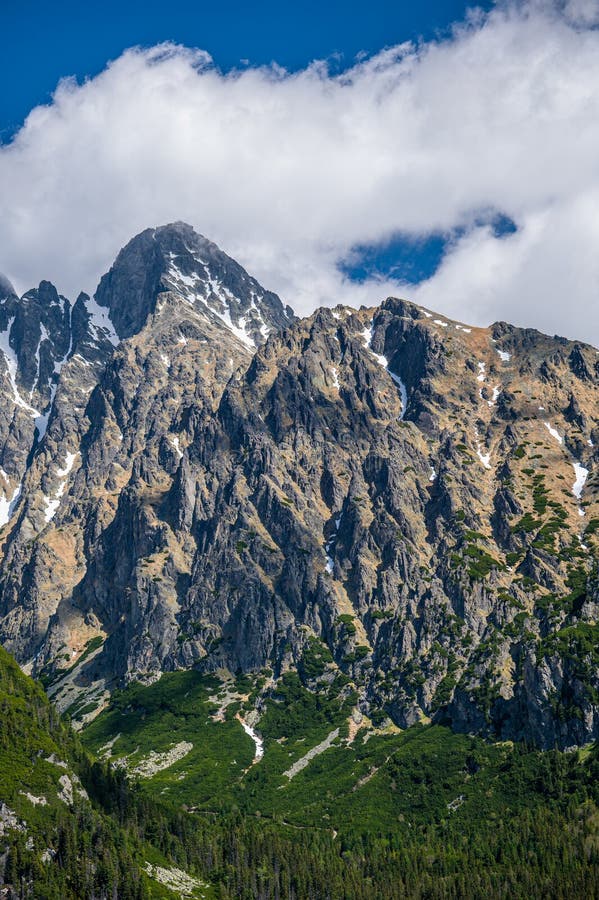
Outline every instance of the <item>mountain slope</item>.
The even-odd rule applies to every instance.
[[[68,644],[71,658],[83,652],[88,642],[103,633],[97,617],[82,619],[72,597],[93,556],[94,532],[101,532],[114,518],[119,493],[129,482],[139,480],[138,468],[158,469],[167,480],[183,452],[179,442],[186,419],[213,407],[235,367],[249,358],[249,349],[276,320],[289,317],[276,296],[264,291],[225,255],[185,226],[176,225],[142,234],[124,250],[96,294],[98,302],[109,303],[111,284],[125,285],[141,303],[138,313],[140,331],[129,341],[119,344],[112,321],[99,303],[82,297],[74,309],[83,302],[94,313],[88,329],[94,337],[110,335],[109,349],[101,358],[93,357],[89,341],[78,335],[57,387],[48,429],[40,443],[33,434],[21,470],[20,503],[13,509],[6,532],[5,561],[0,607],[4,619],[3,637],[8,647],[33,662],[53,616],[54,631],[43,652],[52,658]],[[211,258],[202,270],[205,282],[196,281],[197,303],[187,302],[187,286],[172,285],[173,259],[188,272],[200,265],[195,258],[199,246]],[[153,267],[154,279],[147,291],[135,290],[135,273]],[[69,516],[71,486],[78,480],[81,484],[75,515]],[[207,291],[208,283],[216,290],[221,283],[223,298]],[[131,293],[121,298],[123,309],[129,309]],[[247,333],[241,331],[242,312],[247,318]],[[24,599],[22,584],[32,586]],[[62,519],[66,516],[70,525],[65,529]],[[115,326],[123,327],[116,314]]]
[[[0,893],[5,897],[83,898],[257,898],[378,898],[470,896],[585,897],[597,894],[598,875],[597,752],[545,753],[451,733],[445,728],[416,726],[401,735],[394,729],[377,730],[347,714],[353,696],[333,689],[315,694],[302,687],[296,674],[288,673],[262,711],[264,754],[253,766],[254,745],[234,713],[249,716],[251,678],[210,678],[194,672],[171,673],[149,688],[136,684],[113,696],[112,706],[84,731],[85,742],[120,764],[112,769],[89,758],[38,688],[0,648],[0,708],[6,727],[0,733]],[[194,748],[178,761],[161,751],[183,735]],[[319,652],[303,665],[314,675]],[[128,783],[122,766],[135,773],[137,785]]]
[[[19,660],[47,678],[61,708],[72,706],[85,722],[101,709],[113,687],[131,679],[154,681],[164,671],[195,667],[207,672],[271,669],[275,679],[299,666],[312,639],[324,642],[335,669],[354,683],[361,712],[405,727],[428,718],[465,730],[535,741],[540,747],[577,747],[599,737],[597,654],[597,469],[599,367],[593,347],[498,323],[488,329],[472,328],[391,297],[378,308],[321,310],[300,321],[212,244],[180,224],[144,232],[124,249],[96,293],[94,313],[107,309],[120,341],[93,371],[95,382],[85,406],[74,415],[61,398],[78,386],[77,371],[63,368],[46,434],[30,455],[21,499],[6,528],[0,584],[0,634]]]
[[[592,473],[577,497],[580,467],[593,468],[597,424],[595,350],[499,325],[490,330],[464,328],[397,301],[387,301],[380,310],[319,312],[258,352],[243,380],[228,385],[219,408],[219,429],[200,462],[225,483],[220,504],[196,522],[204,543],[195,576],[199,586],[192,599],[194,620],[220,626],[217,660],[247,668],[249,654],[266,663],[275,653],[283,666],[297,663],[305,639],[295,623],[303,623],[325,639],[341,667],[361,683],[370,706],[384,707],[400,725],[407,725],[451,702],[448,714],[459,727],[483,729],[490,723],[507,737],[532,737],[543,745],[580,743],[597,736],[593,647],[597,592],[594,573],[597,484]],[[280,627],[266,648],[264,620]],[[590,638],[578,648],[579,630],[591,629]]]
[[[89,897],[106,898],[114,896],[136,900],[153,897],[169,898],[177,895],[146,875],[148,856],[161,862],[166,872],[170,865],[156,849],[140,841],[138,836],[92,802],[77,773],[83,774],[91,790],[101,770],[94,772],[78,741],[48,702],[42,689],[25,676],[4,650],[0,647],[0,712],[3,724],[0,737],[0,893],[11,900],[22,897],[42,897],[52,900]],[[116,797],[117,784],[104,780],[103,802],[108,806]],[[206,896],[205,892],[194,889],[193,896]],[[199,887],[198,879],[189,878],[189,883]]]
[[[175,672],[150,686],[133,685],[114,696],[111,706],[83,731],[83,741],[140,778],[140,790],[147,796],[169,797],[194,816],[212,815],[214,823],[227,821],[232,812],[245,823],[256,822],[264,840],[272,828],[282,842],[294,836],[297,865],[289,882],[279,877],[287,864],[280,846],[255,868],[251,896],[391,898],[413,897],[574,897],[595,896],[598,873],[597,749],[577,753],[541,752],[506,742],[491,744],[471,735],[458,735],[438,726],[414,726],[401,734],[396,728],[375,728],[350,707],[356,696],[340,677],[334,682],[323,680],[317,693],[303,688],[297,674],[288,671],[273,692],[249,677],[206,677],[194,672]],[[323,657],[314,647],[301,670],[324,674]],[[243,733],[255,713],[256,691],[260,696],[260,738]],[[187,751],[177,759],[173,743]]]

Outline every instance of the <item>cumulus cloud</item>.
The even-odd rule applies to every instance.
[[[599,4],[593,0],[533,1],[498,5],[490,14],[474,12],[446,39],[417,46],[409,44],[389,48],[334,77],[323,62],[291,74],[274,66],[221,74],[204,52],[171,45],[127,51],[98,76],[82,84],[61,81],[50,105],[34,109],[11,143],[0,148],[0,267],[23,290],[45,276],[71,297],[81,289],[91,291],[120,248],[135,232],[181,218],[215,241],[300,312],[339,302],[375,304],[392,292],[478,325],[500,318],[599,343],[599,31]],[[454,235],[437,273],[419,286],[372,278],[358,284],[343,276],[340,265],[357,245],[378,244],[399,233],[414,238],[436,232]],[[485,222],[497,211],[513,220],[518,230],[500,238]]]

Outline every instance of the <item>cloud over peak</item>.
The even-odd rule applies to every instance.
[[[569,0],[565,3],[538,2],[502,4],[489,14],[473,13],[447,40],[388,48],[336,76],[321,62],[293,74],[274,66],[220,73],[204,51],[169,45],[128,51],[83,85],[67,79],[60,83],[50,105],[34,109],[12,142],[0,148],[0,266],[22,290],[46,276],[72,297],[81,289],[91,291],[124,242],[146,227],[183,218],[212,239],[300,312],[335,302],[376,303],[387,293],[402,294],[453,316],[482,324],[502,318],[599,343],[599,154],[599,4],[593,0]],[[385,277],[350,282],[339,267],[356,246],[375,245],[401,233],[412,238],[438,232],[454,235],[438,270],[424,283],[409,286]],[[518,229],[502,235],[488,223],[496,212],[510,218]]]

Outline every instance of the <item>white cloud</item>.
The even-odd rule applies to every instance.
[[[337,78],[321,63],[293,75],[272,67],[221,75],[202,52],[172,46],[128,51],[97,77],[81,85],[67,80],[59,85],[51,105],[34,109],[12,143],[0,148],[0,267],[23,290],[45,276],[71,297],[81,289],[91,291],[120,248],[136,231],[182,218],[213,239],[302,313],[326,302],[378,303],[386,293],[402,293],[454,317],[482,324],[501,318],[599,342],[599,31],[599,4],[593,0],[533,1],[499,6],[487,16],[476,12],[444,42],[387,49]],[[337,266],[354,245],[382,241],[398,231],[416,236],[466,226],[468,231],[452,245],[435,277],[418,287],[372,280],[359,286],[345,281]],[[476,222],[479,212],[496,209],[518,224],[518,232],[501,240]]]

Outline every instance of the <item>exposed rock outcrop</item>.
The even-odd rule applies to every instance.
[[[96,694],[123,679],[155,679],[165,670],[186,667],[281,671],[300,664],[310,637],[321,639],[356,686],[363,712],[389,715],[402,727],[429,716],[461,728],[532,740],[543,746],[571,747],[599,737],[596,562],[599,525],[597,466],[599,376],[594,348],[499,323],[487,329],[470,327],[391,297],[376,309],[322,309],[302,321],[215,246],[182,224],[144,231],[123,250],[91,301],[82,294],[72,308],[47,282],[20,300],[6,288],[0,309],[6,363],[0,431],[7,509],[0,574],[0,635],[6,647],[37,674],[70,670],[52,687],[65,706],[67,683]],[[47,419],[47,428],[36,427],[38,405]]]

